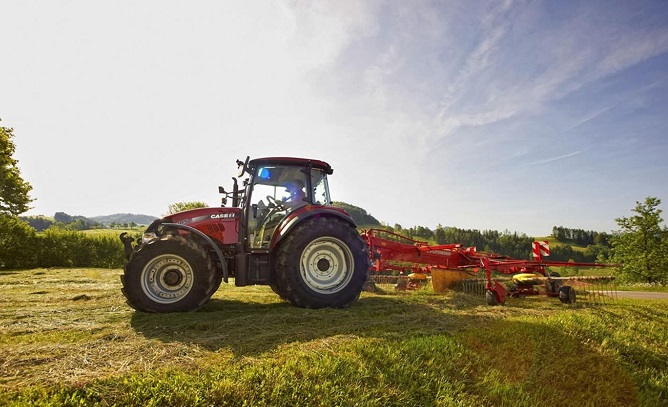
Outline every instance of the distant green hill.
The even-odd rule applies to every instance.
[[[547,235],[549,236],[535,237],[533,238],[537,241],[548,241],[551,248],[561,246],[571,246],[573,250],[583,252],[586,250],[586,246],[580,245],[573,241],[562,241],[551,235]]]
[[[381,224],[376,218],[371,215],[365,210],[359,207],[353,205],[337,201],[333,201],[332,205],[343,209],[350,215],[358,226],[380,226]]]
[[[110,225],[111,223],[120,224],[128,224],[132,222],[138,225],[148,225],[154,220],[160,218],[157,216],[145,215],[141,214],[120,213],[116,214],[91,217],[90,219],[94,220],[103,224],[106,226]]]

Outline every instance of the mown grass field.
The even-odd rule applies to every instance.
[[[363,293],[359,301],[349,309],[305,310],[284,303],[267,287],[238,288],[224,284],[204,310],[198,313],[158,315],[136,313],[126,306],[120,291],[119,270],[95,269],[40,269],[23,271],[0,271],[0,405],[273,406],[655,406],[668,405],[668,301],[619,300],[612,305],[587,307],[569,306],[543,297],[512,300],[504,307],[487,307],[483,298],[459,293],[437,294],[428,289],[419,292],[377,294]]]

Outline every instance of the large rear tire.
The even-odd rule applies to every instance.
[[[363,285],[367,279],[369,260],[367,247],[354,227],[342,220],[322,217],[310,219],[299,225],[280,243],[277,252],[276,272],[277,284],[281,296],[297,306],[305,308],[346,308],[359,298]]]
[[[281,286],[279,284],[275,275],[277,273],[273,273],[270,277],[270,287],[274,293],[278,295],[282,299],[287,300],[287,299],[283,293]]]
[[[221,274],[214,266],[210,257],[202,247],[194,242],[183,237],[167,235],[149,242],[141,246],[138,251],[134,252],[125,266],[125,271],[121,279],[123,287],[122,291],[131,307],[139,311],[159,313],[196,311],[204,306],[219,286],[221,279]]]

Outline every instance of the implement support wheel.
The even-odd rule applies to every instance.
[[[487,305],[493,306],[497,306],[499,304],[497,296],[495,291],[490,290],[486,290],[486,301]]]
[[[573,304],[576,302],[576,292],[574,288],[570,286],[563,286],[559,288],[559,298],[562,303]]]

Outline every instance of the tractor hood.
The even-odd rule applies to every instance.
[[[167,216],[162,219],[162,222],[167,223],[176,223],[196,227],[194,224],[217,222],[234,221],[239,217],[240,212],[240,208],[224,207],[211,207],[207,208],[199,208],[181,212]]]
[[[234,244],[238,243],[239,235],[239,223],[242,215],[240,208],[228,207],[212,207],[208,208],[200,208],[181,212],[163,217],[164,218],[155,221],[147,228],[143,241],[155,236],[160,225],[167,225],[172,224],[183,225],[179,232],[180,234],[187,233],[188,228],[193,228],[197,230],[219,244]]]

